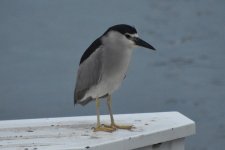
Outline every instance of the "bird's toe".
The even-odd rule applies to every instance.
[[[119,125],[114,123],[110,125],[107,125],[103,124],[104,127],[108,128],[119,129],[123,129],[130,130],[134,128],[136,128],[132,125]]]
[[[96,126],[98,127],[94,127],[93,130],[95,132],[99,131],[110,132],[110,133],[116,130],[116,128],[114,128],[103,126]]]

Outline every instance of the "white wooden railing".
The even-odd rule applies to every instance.
[[[136,127],[132,131],[122,130],[118,130],[112,133],[100,132],[93,132],[91,128],[95,126],[96,116],[65,117],[61,118],[52,118],[34,119],[18,120],[0,121],[0,150],[82,150],[86,149],[97,150],[129,150],[133,149],[138,150],[184,150],[185,137],[195,134],[195,124],[194,122],[178,112],[164,112],[160,113],[152,113],[130,114],[115,115],[115,119],[118,124],[132,124]],[[109,123],[109,116],[101,116],[102,123]]]

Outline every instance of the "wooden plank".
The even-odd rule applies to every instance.
[[[133,124],[136,128],[131,131],[123,130],[118,130],[112,133],[98,132],[94,132],[90,129],[95,126],[96,116],[65,117],[63,118],[52,118],[34,119],[18,120],[0,121],[0,150],[12,150],[16,149],[21,150],[35,150],[39,149],[44,150],[74,150],[91,149],[95,150],[104,149],[110,150],[121,149],[125,150],[134,149],[177,139],[184,138],[195,133],[195,124],[194,122],[178,112],[163,112],[161,113],[151,113],[131,114],[115,115],[115,119],[118,124]],[[109,123],[109,117],[106,115],[101,116],[102,123]]]

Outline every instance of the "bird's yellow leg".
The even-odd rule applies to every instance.
[[[97,120],[97,124],[95,128],[94,127],[94,132],[99,131],[112,132],[116,129],[112,128],[103,126],[100,124],[100,113],[99,109],[100,105],[100,101],[98,97],[96,99],[96,108]]]
[[[109,125],[103,125],[108,128],[121,129],[125,129],[130,130],[134,127],[131,125],[117,125],[114,120],[112,111],[111,106],[112,104],[111,99],[111,95],[108,95],[107,100],[108,109],[110,114],[111,124]]]

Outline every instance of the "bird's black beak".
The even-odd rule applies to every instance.
[[[143,40],[137,37],[134,37],[133,40],[136,45],[147,48],[153,50],[157,50],[155,48]]]

